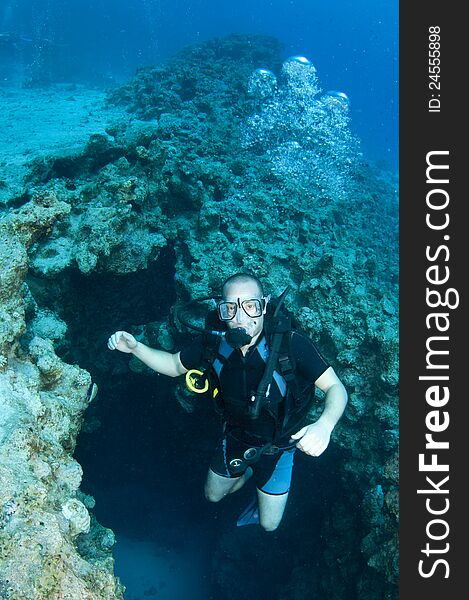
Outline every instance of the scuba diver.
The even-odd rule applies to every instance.
[[[150,348],[125,331],[117,331],[108,338],[108,348],[133,355],[156,372],[173,377],[185,375],[189,389],[197,393],[209,393],[222,416],[223,429],[211,462],[205,484],[205,497],[215,503],[239,489],[252,477],[256,485],[256,495],[237,521],[238,526],[258,523],[265,531],[275,531],[282,520],[290,488],[294,456],[297,449],[313,457],[318,457],[326,450],[333,430],[347,405],[347,392],[334,370],[324,359],[309,338],[292,328],[291,315],[283,306],[286,289],[276,303],[265,296],[261,282],[254,275],[239,273],[228,278],[223,285],[222,295],[218,300],[215,315],[207,316],[205,328],[191,325],[182,311],[178,316],[182,323],[199,332],[188,346],[176,353]],[[314,400],[316,387],[324,393],[322,415],[313,423],[308,416]],[[198,301],[187,303],[186,308]]]

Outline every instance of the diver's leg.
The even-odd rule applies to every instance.
[[[275,495],[266,493],[258,489],[257,492],[259,511],[259,521],[262,528],[267,531],[274,531],[279,525],[282,519],[286,505],[289,493],[287,492]]]
[[[267,531],[273,531],[280,525],[286,505],[292,477],[292,472],[294,460],[295,448],[291,448],[282,452],[279,459],[276,460],[275,467],[265,483],[258,484],[257,489],[260,525]],[[268,464],[268,461],[271,457],[266,456],[263,465]]]
[[[239,490],[246,482],[252,474],[252,469],[248,468],[244,474],[239,477],[233,478],[217,474],[211,469],[209,469],[205,485],[205,497],[212,502],[218,502],[229,494]]]
[[[252,467],[248,467],[242,476],[238,478],[236,482],[230,492],[231,493],[232,493],[240,489],[251,477],[253,473]]]
[[[252,475],[253,470],[249,467],[237,477],[233,477],[230,468],[230,462],[234,459],[238,459],[243,456],[246,447],[230,436],[226,435],[220,439],[218,443],[211,461],[210,466],[205,484],[205,495],[208,500],[214,502],[218,502],[229,494],[234,492],[240,489]]]

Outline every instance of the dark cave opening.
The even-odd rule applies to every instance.
[[[215,505],[204,499],[203,486],[211,456],[222,427],[211,405],[201,403],[189,414],[176,400],[175,389],[184,382],[149,372],[135,373],[129,367],[129,356],[107,350],[106,340],[113,331],[164,319],[174,302],[174,252],[169,249],[144,272],[121,276],[104,273],[85,276],[75,271],[47,284],[32,277],[27,281],[38,304],[56,312],[68,325],[66,340],[59,345],[57,352],[67,362],[76,363],[88,370],[99,387],[98,395],[87,411],[74,455],[85,471],[81,489],[95,498],[94,514],[100,524],[113,530],[116,535],[116,574],[127,588],[125,600],[160,599],[223,600],[255,598],[259,600],[289,599],[287,589],[295,569],[307,566],[313,580],[320,581],[319,569],[325,565],[320,556],[328,546],[321,536],[322,521],[329,518],[334,498],[343,492],[338,469],[342,459],[338,448],[332,445],[324,455],[315,460],[297,451],[289,502],[281,526],[274,533],[267,533],[258,527],[236,527],[236,519],[249,500],[253,491],[249,485]],[[314,553],[301,551],[305,539],[314,539]],[[340,600],[355,600],[354,585],[349,594]]]
[[[65,339],[59,341],[56,348],[57,353],[66,363],[77,364],[88,371],[99,386],[109,380],[109,375],[128,371],[128,358],[119,353],[110,354],[106,345],[109,335],[119,329],[134,331],[136,327],[164,319],[175,300],[174,283],[174,271],[175,259],[173,247],[167,247],[161,250],[158,261],[149,264],[147,269],[135,273],[123,274],[95,272],[85,275],[76,269],[70,269],[55,278],[42,279],[30,273],[27,278],[27,283],[39,307],[50,309],[68,325]]]
[[[174,595],[175,600],[189,597],[193,600],[233,600],[237,598],[273,600],[289,582],[295,566],[306,565],[313,570],[320,565],[320,555],[326,545],[320,533],[321,522],[328,513],[328,505],[337,492],[339,455],[335,449],[313,463],[310,457],[297,453],[289,503],[281,526],[275,533],[267,533],[256,527],[236,528],[236,519],[250,499],[253,488],[248,486],[217,504],[206,502],[203,493],[204,479],[221,426],[210,404],[199,404],[193,413],[187,413],[173,397],[173,381],[157,375],[130,374],[121,376],[113,392],[100,391],[97,414],[101,425],[96,431],[80,434],[75,456],[84,469],[83,491],[94,496],[96,503],[94,513],[101,524],[112,529],[117,536],[117,549],[121,539],[147,541],[164,550],[175,565],[189,554],[198,562],[198,579],[196,584],[186,575],[192,586],[190,595]],[[129,588],[129,599],[143,598],[126,578],[128,566],[116,561],[116,573]],[[317,539],[316,556],[300,551],[303,538]],[[165,573],[155,573],[155,581],[165,577]]]

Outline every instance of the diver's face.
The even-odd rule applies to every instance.
[[[225,288],[224,292],[223,301],[235,303],[238,307],[234,316],[231,320],[226,321],[227,327],[231,329],[236,328],[243,328],[252,338],[256,338],[262,331],[264,323],[265,306],[261,315],[253,317],[249,316],[244,309],[238,306],[244,301],[255,299],[261,300],[262,296],[255,281],[244,283],[234,283]],[[247,308],[249,312],[249,304]]]

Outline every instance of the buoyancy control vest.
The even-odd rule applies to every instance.
[[[247,431],[252,436],[260,438],[261,443],[283,443],[304,425],[315,396],[314,383],[302,376],[297,367],[292,347],[292,317],[290,312],[282,306],[280,311],[276,311],[275,300],[269,303],[264,321],[264,330],[256,344],[251,351],[257,353],[264,365],[263,375],[256,390],[246,389],[240,399],[236,401],[230,393],[223,389],[223,370],[229,368],[233,352],[239,352],[229,345],[224,337],[204,336],[204,346],[203,366],[209,378],[216,409],[230,426],[241,431]],[[218,318],[216,311],[211,311],[206,317],[206,327],[210,329],[217,328],[222,331],[226,326]]]

